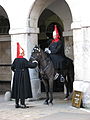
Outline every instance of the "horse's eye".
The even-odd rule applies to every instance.
[[[35,50],[32,50],[32,54],[34,51]]]

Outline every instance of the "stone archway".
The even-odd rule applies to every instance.
[[[59,32],[60,36],[62,36],[64,29],[63,24],[60,18],[54,13],[52,13],[54,12],[48,9],[45,9],[40,16],[38,21],[38,25],[40,32],[38,36],[38,44],[40,44],[40,47],[44,50],[45,47],[48,47],[49,43],[49,40],[54,38],[51,37],[54,35],[52,35],[55,23],[57,25]]]
[[[11,71],[10,67],[11,61],[11,39],[9,33],[10,25],[8,17],[6,11],[2,8],[4,7],[0,6],[0,93],[4,93],[9,90],[10,90],[11,86],[10,88],[11,80]]]
[[[40,0],[36,0],[34,4],[31,11],[30,10],[29,21],[29,27],[33,28],[31,29],[35,29],[39,28],[39,33],[40,31],[40,29],[38,25],[41,14],[44,13],[45,9],[47,9],[51,11],[58,16],[61,20],[63,24],[63,29],[64,29],[63,33],[65,44],[65,51],[66,55],[72,59],[74,59],[73,50],[73,33],[71,29],[71,25],[73,20],[72,19],[72,15],[69,7],[65,0],[60,0],[62,1],[56,0],[49,1],[45,0],[43,2]],[[37,45],[38,43],[38,38],[39,40],[37,33],[36,34],[36,38],[35,36],[34,40],[37,41]],[[44,33],[43,35],[44,39],[46,37]],[[44,15],[44,19],[46,19],[46,15]],[[35,35],[35,33],[31,34],[33,35],[34,34],[33,38]],[[44,29],[44,26],[41,27]]]
[[[49,16],[44,14],[42,19],[41,21],[40,21],[41,17],[40,19],[41,15],[46,11],[44,10],[53,11],[51,12],[52,13],[48,12],[49,15],[53,15],[51,14],[58,16],[59,20],[60,19],[59,21],[61,26],[63,26],[63,33],[65,40],[67,44],[66,45],[71,42],[72,42],[71,44],[71,46],[73,42],[72,35],[73,37],[71,29],[72,17],[69,6],[67,4],[65,1],[66,0],[51,0],[53,1],[43,0],[44,1],[40,0],[36,0],[34,4],[31,11],[30,10],[29,21],[29,27],[33,29],[37,28],[35,29],[39,28],[39,33],[40,31],[41,28],[43,32],[44,30],[45,32],[45,24],[41,24],[43,25],[41,26],[40,27],[41,23],[38,22],[43,22],[42,20],[43,20],[45,21],[46,17],[49,18]],[[37,40],[40,39],[40,33],[39,35],[39,37],[37,33],[31,33],[32,38],[34,38],[34,41],[38,41],[36,43],[38,44],[40,41]],[[45,34],[42,34],[42,38],[41,39],[44,38],[42,39],[46,39],[46,38]],[[71,48],[72,54],[73,56],[73,52]],[[52,21],[49,21],[49,25],[51,22]],[[55,23],[54,18],[52,22],[54,21]],[[69,44],[68,47],[69,48],[70,48]],[[71,57],[73,58],[72,55]],[[43,41],[42,43],[44,43]],[[48,24],[47,25],[48,27]]]
[[[48,47],[51,41],[51,39],[53,39],[54,24],[55,25],[57,25],[59,32],[61,38],[64,30],[63,24],[60,18],[54,13],[50,10],[49,9],[45,9],[40,16],[38,22],[38,26],[40,30],[40,32],[38,36],[38,43],[40,47],[44,50],[47,46]],[[63,92],[64,90],[63,82],[62,84],[59,80],[55,80],[57,81],[54,81],[54,90],[53,88],[54,92]],[[43,83],[41,83],[41,90],[42,92],[45,91]]]

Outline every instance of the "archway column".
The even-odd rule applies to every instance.
[[[33,93],[33,97],[34,99],[38,99],[41,96],[41,83],[38,75],[40,75],[38,74],[38,68],[35,69],[30,69],[31,84],[32,84],[32,93]],[[35,45],[38,45],[38,36],[37,35],[38,35],[38,33],[35,33],[35,31],[32,32],[32,33],[28,34],[27,40],[28,40],[27,48],[28,48],[28,55],[30,55],[30,53],[32,52],[32,50]],[[33,28],[32,28],[33,29]],[[38,32],[38,31],[37,32]],[[34,32],[34,33],[33,32]]]
[[[29,60],[31,53],[33,47],[38,44],[37,41],[38,41],[37,38],[38,38],[37,35],[39,33],[39,29],[37,28],[27,28],[29,27],[22,29],[16,28],[18,29],[14,28],[16,29],[12,29],[8,32],[11,34],[11,50],[12,62],[16,56],[17,50],[17,48],[16,43],[19,42],[22,47],[25,51],[25,58],[27,58]],[[31,82],[32,90],[33,98],[36,99],[39,97],[40,97],[41,92],[41,88],[40,81],[38,76],[38,72],[34,69],[29,69]],[[11,88],[12,86],[13,79],[11,82]]]
[[[83,92],[83,103],[85,107],[90,107],[90,27],[81,26],[80,22],[73,22],[72,25],[73,32],[74,52],[74,68],[75,74],[74,89],[75,90]]]

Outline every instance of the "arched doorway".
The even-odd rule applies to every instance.
[[[72,53],[71,57],[73,58],[73,47],[72,45],[73,41],[73,37],[71,27],[72,19],[72,15],[69,7],[65,0],[54,0],[50,1],[46,0],[36,0],[34,4],[31,11],[30,10],[29,19],[30,23],[29,24],[31,28],[39,28],[40,32],[37,36],[35,40],[34,38],[34,41],[39,41],[36,43],[40,44],[41,48],[43,49],[48,46],[48,37],[49,37],[51,36],[49,35],[53,33],[48,33],[50,34],[48,35],[46,35],[46,33],[50,27],[54,24],[59,24],[57,25],[61,27],[61,29],[60,34],[64,36],[65,49],[66,48],[67,48],[67,44],[69,49],[68,51],[71,50],[71,53],[70,54],[65,50],[65,53],[69,55],[71,54]],[[70,45],[69,47],[69,43],[71,43]],[[30,36],[33,36],[33,32],[32,35]]]
[[[0,7],[0,94],[2,94],[6,92],[8,90],[10,90],[11,74],[10,66],[11,62],[11,39],[9,35],[10,24],[9,21],[7,14],[1,5]]]
[[[38,26],[40,30],[40,32],[38,38],[38,43],[43,50],[47,47],[48,47],[51,41],[51,39],[53,39],[54,24],[55,26],[56,24],[59,31],[60,36],[62,37],[63,35],[62,36],[64,29],[63,24],[60,18],[54,13],[50,10],[49,9],[45,9],[40,16],[38,22]],[[58,78],[55,82],[54,80],[54,92],[61,92],[65,89],[64,88],[63,82],[62,84]],[[43,83],[42,82],[41,87],[41,91],[44,91],[43,87],[44,88]]]
[[[54,13],[50,10],[49,9],[45,9],[40,16],[38,22],[38,26],[40,30],[40,32],[38,36],[38,44],[40,44],[40,47],[44,50],[45,47],[48,47],[49,41],[50,39],[54,39],[51,37],[54,35],[52,35],[55,23],[57,25],[59,32],[60,36],[62,36],[64,29],[63,24],[60,18]]]

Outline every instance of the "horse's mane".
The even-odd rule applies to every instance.
[[[49,54],[45,52],[44,51],[44,50],[40,48],[41,54],[45,56],[46,58],[50,58]]]

